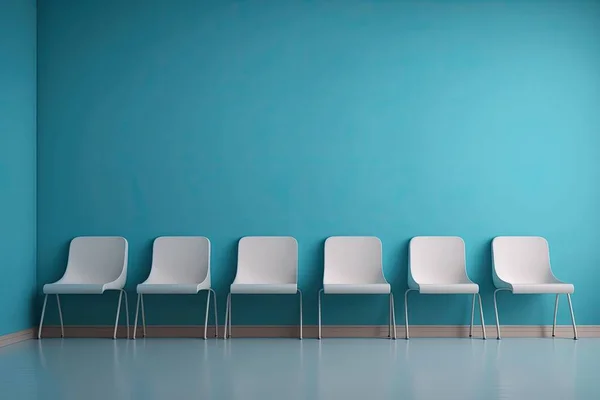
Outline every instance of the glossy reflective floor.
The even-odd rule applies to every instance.
[[[114,340],[104,339],[58,339],[30,340],[0,349],[0,399],[238,399],[489,399],[600,399],[600,339],[509,339],[484,341],[476,339],[414,339],[410,340],[360,339],[326,339],[321,342],[313,339],[236,339],[230,340],[170,339]]]

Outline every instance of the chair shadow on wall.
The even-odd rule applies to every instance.
[[[219,324],[223,330],[225,323],[226,304],[227,296],[230,290],[230,286],[234,279],[237,271],[237,259],[239,240],[243,237],[238,237],[237,239],[227,244],[224,249],[222,259],[216,259],[211,255],[211,283],[217,294]],[[211,242],[211,254],[215,254]]]
[[[467,271],[472,280],[480,286],[480,295],[481,293],[484,309],[484,315],[486,318],[493,318],[493,292],[495,288],[493,284],[492,271],[492,249],[491,245],[492,241],[491,239],[477,246],[473,247],[471,257],[469,257],[469,247],[467,247]],[[490,325],[493,321],[491,319],[486,321],[486,325]]]
[[[394,245],[389,253],[389,257],[385,257],[385,242],[384,245],[384,270],[385,276],[391,285],[394,296],[394,302],[396,317],[396,326],[404,325],[403,309],[404,305],[404,299],[403,295],[404,291],[407,286],[409,240],[403,240],[398,244]],[[385,322],[387,318],[387,310],[382,304],[381,309],[382,311],[379,320]]]
[[[32,309],[32,313],[36,326],[38,326],[44,299],[44,295],[42,291],[44,284],[54,282],[61,278],[65,271],[67,263],[70,243],[71,239],[61,243],[58,247],[57,251],[52,253],[52,257],[50,257],[50,262],[43,267],[53,272],[47,277],[43,277],[44,280],[36,282],[36,288],[34,293],[32,293],[32,300],[31,305]],[[59,323],[58,312],[58,307],[55,301],[51,301],[47,307],[45,325],[55,325]],[[64,304],[62,304],[63,312],[65,309]],[[74,296],[69,296],[73,298]]]
[[[304,320],[306,325],[316,325],[318,321],[317,311],[318,307],[318,293],[323,284],[324,264],[324,248],[326,238],[311,242],[306,247],[300,242],[301,249],[300,254],[306,254],[306,259],[300,257],[299,264],[299,287],[303,290],[304,296],[303,302],[304,306]]]
[[[126,288],[132,295],[136,295],[136,289],[137,285],[145,280],[149,276],[152,263],[152,257],[154,238],[153,239],[145,240],[139,253],[139,257],[135,257],[135,253],[132,252],[130,247],[128,273],[128,278]],[[137,272],[134,274],[130,273],[133,271]]]

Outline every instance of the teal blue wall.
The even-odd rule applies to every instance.
[[[0,305],[0,336],[32,327],[33,322],[36,276],[36,95],[36,9],[34,0],[0,0]]]
[[[149,274],[152,239],[160,235],[206,235],[211,239],[213,276],[223,318],[225,295],[235,273],[237,239],[245,235],[292,235],[299,240],[300,286],[305,292],[305,323],[316,324],[317,292],[322,281],[323,241],[329,235],[377,235],[383,240],[385,272],[394,287],[399,324],[406,285],[408,239],[415,235],[461,235],[468,245],[468,272],[482,287],[488,323],[493,323],[490,239],[497,235],[543,235],[550,241],[554,269],[559,278],[575,283],[574,307],[580,324],[600,324],[600,78],[600,3],[571,1],[432,1],[428,2],[360,1],[122,1],[45,0],[39,3],[39,164],[38,287],[60,277],[65,267],[68,241],[76,235],[124,235],[130,242],[129,294]],[[234,324],[295,324],[297,299],[289,297],[234,297]],[[386,298],[339,297],[326,299],[324,321],[328,324],[386,324]],[[411,306],[414,324],[467,324],[471,300],[465,296],[415,297]],[[508,324],[551,324],[553,297],[504,295],[501,301],[502,321]],[[148,322],[160,324],[202,323],[204,298],[148,299]],[[64,299],[65,317],[69,323],[111,323],[117,295],[102,298]],[[565,301],[559,323],[569,323]]]

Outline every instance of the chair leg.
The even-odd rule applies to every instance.
[[[119,297],[117,311],[114,329],[113,338],[114,339],[116,339],[118,323],[120,314],[121,302],[123,292],[121,291],[119,291]]]
[[[483,338],[481,339],[486,340],[486,333],[484,317],[482,305],[482,299],[480,293],[478,293],[479,303],[480,315],[482,330]]]
[[[556,324],[557,318],[557,313],[559,302],[559,294],[556,294],[555,301],[554,313],[553,324],[552,333],[552,337],[555,337]]]
[[[322,312],[321,308],[322,294],[324,290],[325,289],[321,289],[318,293],[318,339],[321,340],[322,338]]]
[[[204,340],[207,340],[207,333],[208,319],[210,308],[210,300],[211,292],[209,291],[207,291],[207,297],[205,315],[204,334]]]
[[[137,297],[136,310],[134,323],[133,334],[132,339],[135,340],[137,331],[138,321],[139,310],[140,306],[141,294],[138,293]]]
[[[209,289],[209,293],[212,292],[213,296],[214,304],[213,309],[214,307],[214,313],[215,329],[215,333],[214,337],[217,338],[218,336],[218,322],[217,303],[216,293],[213,289]]]
[[[396,340],[397,338],[396,322],[395,315],[395,303],[393,293],[390,293],[391,309],[392,317],[391,321],[393,329],[393,339]]]
[[[498,312],[497,303],[497,293],[500,291],[505,290],[507,289],[496,289],[494,292],[494,304],[496,321],[497,339],[500,340],[501,338],[500,328]]]
[[[228,294],[226,301],[226,311],[224,325],[224,330],[223,339],[226,340],[227,338],[228,321],[229,307],[230,298],[230,294]]]
[[[303,338],[303,297],[302,292],[299,288],[298,290],[299,296],[299,306],[300,318],[299,335],[299,339],[302,340]]]
[[[61,338],[63,338],[65,337],[64,332],[64,327],[62,311],[60,300],[60,298],[58,294],[56,294],[57,306],[58,306],[59,318],[61,326]]]
[[[44,300],[42,312],[39,326],[38,331],[38,339],[41,339],[41,335],[43,324],[46,308],[48,295],[46,294],[44,298]]]
[[[229,331],[228,334],[231,339],[232,337],[232,296],[231,294],[229,305],[229,328],[228,326]]]
[[[229,320],[229,316],[231,297],[231,293],[229,293],[227,297],[226,306],[226,313],[225,318],[224,333],[223,338],[224,340],[227,339],[227,335]]]
[[[389,303],[388,322],[388,339],[392,337],[392,294],[390,291],[389,299]]]
[[[128,300],[128,296],[126,291],[124,290],[122,290],[124,294],[125,300],[126,319],[127,329],[127,339],[129,339],[130,329],[129,313]]]
[[[473,332],[474,319],[475,305],[476,298],[477,294],[473,294],[472,305],[471,320],[469,333],[469,337],[472,338]]]
[[[571,295],[567,293],[567,297],[570,309],[571,316],[573,328],[574,338],[574,340],[577,340],[578,338],[577,330],[575,320],[574,314],[572,306]]]
[[[405,292],[405,300],[404,304],[405,308],[405,338],[407,341],[410,337],[409,334],[409,330],[408,311],[408,294],[411,290],[412,291],[417,289],[407,289]]]
[[[146,324],[145,311],[143,294],[140,295],[141,303],[142,319],[143,335],[144,339],[147,335],[146,330]]]

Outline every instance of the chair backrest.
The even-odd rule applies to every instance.
[[[458,237],[449,237],[422,236],[411,238],[409,245],[409,279],[412,278],[416,283],[423,284],[450,284],[463,282],[468,279],[466,272],[466,267],[465,244],[462,238]]]
[[[152,266],[149,279],[166,284],[184,284],[201,283],[210,278],[210,242],[208,238],[204,237],[159,237],[154,240]]]
[[[253,284],[297,284],[298,259],[298,244],[295,238],[291,237],[274,237],[250,236],[240,239],[238,247],[238,258],[237,271],[234,283]]]
[[[380,239],[376,237],[344,236],[326,238],[324,249],[324,273],[323,284],[354,284],[377,283],[385,283],[382,266],[382,244]]]
[[[544,237],[513,237],[506,236],[493,238],[492,245],[493,275],[494,281],[496,284],[498,279],[508,283],[539,283],[548,281],[550,279],[555,279],[551,269],[548,243]]]
[[[75,237],[70,244],[67,267],[63,279],[83,284],[104,284],[119,281],[124,285],[126,279],[128,255],[128,244],[126,239],[122,237]]]

